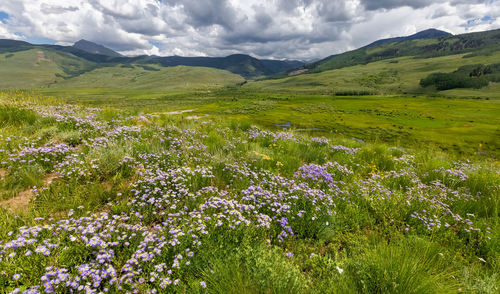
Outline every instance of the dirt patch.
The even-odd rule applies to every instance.
[[[293,71],[289,73],[288,72],[288,76],[293,76],[301,74],[310,71],[307,69],[300,69],[298,70]]]
[[[58,175],[55,173],[50,173],[45,176],[43,181],[43,185],[46,186],[50,185],[54,179],[58,178]]]
[[[35,64],[35,66],[39,66],[41,61],[53,62],[53,60],[52,60],[46,56],[44,52],[42,51],[37,51],[37,60]]]
[[[3,169],[0,169],[0,180],[4,180],[7,173],[7,170]]]
[[[187,110],[183,110],[168,112],[152,113],[152,115],[158,115],[162,114],[169,115],[181,114],[191,112],[192,112],[196,109],[191,109]]]
[[[30,202],[33,197],[33,193],[31,189],[27,189],[18,193],[15,197],[0,202],[0,207],[5,208],[9,213],[14,213],[26,210]],[[55,173],[50,173],[44,177],[43,182],[43,186],[48,187],[52,182],[52,181],[59,176]]]
[[[203,115],[195,115],[187,116],[186,119],[189,120],[197,120],[201,118],[210,116],[209,114],[205,114]]]
[[[28,207],[30,200],[33,198],[33,194],[31,190],[26,190],[21,192],[16,196],[5,201],[0,202],[0,206],[4,208],[11,213],[17,212],[20,211],[25,210],[26,207]]]

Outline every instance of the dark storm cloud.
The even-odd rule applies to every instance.
[[[237,12],[228,0],[186,0],[184,1],[177,1],[174,3],[182,4],[187,17],[187,22],[195,27],[204,27],[214,25],[220,25],[227,29],[231,29],[235,23]]]
[[[289,12],[290,12],[296,9],[301,8],[307,7],[312,4],[315,0],[277,0],[278,7],[282,10]]]

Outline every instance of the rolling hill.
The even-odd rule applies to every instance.
[[[57,83],[51,85],[51,88],[104,88],[127,89],[167,89],[171,90],[180,89],[197,89],[207,87],[219,87],[243,82],[245,80],[240,76],[227,71],[204,67],[195,67],[183,66],[167,67],[144,65],[118,65],[111,67],[102,67],[82,74],[71,79],[63,80]]]
[[[469,53],[469,56],[480,55],[487,55],[500,49],[500,30],[496,30],[458,35],[452,35],[441,31],[430,29],[411,36],[380,40],[358,49],[346,52],[341,54],[333,55],[319,61],[309,64],[303,65],[303,72],[312,73],[316,73],[324,71],[373,62],[381,60],[407,56],[412,56],[416,58],[427,58],[465,53]],[[277,77],[283,77],[283,75]]]
[[[180,66],[165,67],[157,65],[133,64],[106,64],[106,66],[77,57],[69,53],[40,47],[40,48],[0,54],[0,88],[70,88],[107,88],[130,89],[187,89],[219,86],[240,83],[245,80],[240,76],[227,71],[213,68]]]
[[[67,68],[64,64],[59,64],[66,74],[65,78],[70,78],[98,67],[102,67],[115,66],[119,64],[135,64],[156,65],[166,67],[177,66],[181,65],[185,66],[206,67],[214,68],[228,71],[246,78],[252,78],[271,75],[302,66],[303,62],[297,61],[262,60],[243,54],[237,54],[224,57],[185,57],[175,56],[163,57],[142,55],[144,56],[128,57],[122,56],[108,48],[88,41],[82,40],[78,42],[73,46],[45,45],[34,45],[27,42],[3,39],[0,39],[0,53],[11,53],[32,50],[41,50],[45,52],[51,52],[64,55],[70,54],[72,58],[80,58],[79,64],[88,64],[79,68],[72,68],[68,73]]]
[[[429,30],[407,37],[380,40],[358,49],[324,59],[320,61],[306,65],[300,69],[255,82],[250,83],[244,87],[269,91],[315,93],[342,95],[390,94],[435,95],[467,97],[479,97],[498,98],[500,94],[500,87],[498,73],[494,73],[488,76],[475,76],[474,71],[483,68],[497,68],[500,61],[500,30],[475,33],[454,36],[437,30]],[[450,84],[463,84],[449,87],[441,85],[434,86],[429,83],[420,83],[430,76],[461,80]],[[467,87],[467,84],[479,86]]]

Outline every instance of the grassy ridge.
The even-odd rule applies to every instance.
[[[241,76],[222,70],[208,68],[179,66],[166,68],[158,66],[146,65],[141,66],[135,65],[124,66],[119,64],[118,66],[101,68],[82,74],[77,77],[60,82],[54,87],[71,88],[104,88],[127,89],[187,89],[185,90],[209,87],[217,87],[239,83],[245,81]]]
[[[467,53],[467,57],[480,56],[489,56],[498,50],[498,42],[500,39],[500,30],[489,31],[439,37],[440,38],[429,38],[413,40],[384,43],[373,46],[364,47],[326,58],[320,61],[304,66],[312,72],[319,72],[362,64],[366,64],[380,60],[390,59],[395,57],[412,56],[418,58],[428,58]]]
[[[222,70],[208,68],[179,66],[175,67],[163,67],[155,65],[146,65],[124,64],[119,65],[109,64],[104,65],[84,60],[69,53],[41,48],[17,52],[0,54],[0,88],[45,88],[49,87],[96,88],[133,89],[172,89],[183,89],[187,90],[210,87],[216,87],[244,82],[241,76]]]
[[[40,87],[45,86],[59,79],[55,74],[64,74],[64,71],[55,63],[51,59],[52,56],[47,56],[46,51],[34,49],[20,52],[0,54],[0,88],[23,88]]]
[[[253,126],[249,121],[214,117],[188,121],[183,114],[156,113],[140,114],[113,108],[86,108],[18,92],[0,94],[0,171],[2,176],[0,210],[0,287],[1,291],[77,292],[85,289],[118,293],[126,291],[172,293],[301,293],[497,293],[499,289],[500,254],[499,195],[500,180],[498,163],[488,159],[454,160],[452,154],[424,149],[404,149],[383,144],[366,144],[336,136],[318,137],[296,132],[274,132]]]
[[[427,94],[457,97],[480,97],[499,98],[500,86],[496,83],[491,83],[488,87],[480,89],[464,89],[440,92],[433,88],[422,88],[419,81],[434,72],[453,72],[461,66],[475,64],[494,64],[500,60],[500,51],[497,51],[488,56],[477,56],[465,58],[463,54],[429,58],[423,58],[403,57],[374,62],[364,65],[360,65],[325,71],[320,73],[306,74],[279,79],[259,81],[247,84],[245,87],[258,90],[276,92],[330,93],[331,94],[348,91],[364,91],[381,94]]]

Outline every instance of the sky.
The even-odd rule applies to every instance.
[[[166,56],[225,56],[237,53],[249,54],[259,58],[313,60],[361,47],[382,38],[410,35],[429,28],[434,28],[457,34],[495,29],[500,28],[500,0],[344,0],[192,0],[0,0],[0,38],[16,39],[36,43],[71,45],[82,38],[101,44],[126,55],[138,55],[142,54]]]

